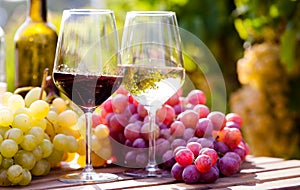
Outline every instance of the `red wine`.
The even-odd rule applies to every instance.
[[[53,74],[55,83],[60,90],[77,105],[83,108],[95,107],[100,105],[114,93],[118,88],[121,84],[122,80],[122,76],[110,76],[104,75],[100,76],[90,75],[86,75],[70,73],[60,72],[54,72]]]

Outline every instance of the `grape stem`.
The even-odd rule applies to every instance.
[[[46,67],[44,70],[42,83],[41,84],[41,89],[39,97],[39,100],[41,100],[43,95],[43,91],[45,90],[46,86],[46,79],[48,75],[49,71],[48,67],[47,69]]]

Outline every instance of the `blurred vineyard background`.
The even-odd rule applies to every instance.
[[[244,120],[243,132],[246,140],[250,146],[253,155],[274,156],[288,158],[300,158],[300,54],[299,50],[300,32],[300,0],[294,0],[167,0],[163,1],[159,0],[89,0],[48,0],[48,20],[56,26],[58,33],[61,16],[63,9],[76,8],[106,8],[114,10],[116,17],[118,28],[122,28],[127,10],[171,10],[176,12],[180,27],[192,33],[205,43],[216,59],[222,71],[226,86],[228,106],[227,112],[235,112],[240,114]],[[23,0],[0,0],[0,24],[6,32],[6,56],[9,91],[13,91],[14,55],[14,43],[13,38],[16,31],[25,18],[27,2]],[[195,86],[205,91],[209,91],[202,82],[203,78],[193,79]]]

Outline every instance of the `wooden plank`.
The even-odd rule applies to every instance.
[[[65,183],[58,181],[58,177],[61,175],[70,173],[74,173],[81,172],[82,169],[72,170],[66,169],[66,171],[62,169],[54,169],[46,176],[34,177],[30,185],[29,186],[19,187],[20,186],[12,187],[9,188],[15,188],[27,190],[36,190],[45,189],[45,184],[47,188],[47,189],[54,188],[59,188],[72,187],[81,185],[82,184],[74,183]],[[115,173],[119,176],[119,180],[133,179],[131,178],[133,177],[126,176],[122,174],[125,169],[125,168],[120,167],[114,165],[100,168],[96,168],[96,172],[109,173]],[[1,190],[1,186],[0,189]]]
[[[268,171],[259,173],[241,174],[237,174],[233,176],[229,177],[223,177],[218,179],[215,183],[209,184],[189,184],[179,183],[164,185],[153,186],[137,187],[127,188],[130,189],[141,189],[145,190],[149,189],[199,189],[204,188],[202,189],[221,188],[226,188],[231,186],[244,185],[252,185],[269,182],[279,180],[291,179],[300,177],[300,167],[296,167],[298,168],[280,169],[281,170]]]
[[[276,170],[284,168],[291,168],[300,167],[300,160],[284,160],[280,161],[272,162],[267,162],[254,164],[251,162],[244,162],[241,168],[240,173],[252,173],[263,172],[267,171]]]
[[[173,183],[176,181],[172,178],[146,178],[142,179],[132,179],[107,183],[94,184],[90,185],[84,185],[68,187],[64,187],[64,190],[76,190],[87,189],[91,190],[108,189],[106,190],[113,189],[115,190],[120,189],[124,189],[132,187],[137,187],[141,188],[147,186],[153,187],[162,184],[168,184]],[[54,190],[61,188],[50,188]]]
[[[215,183],[209,184],[192,184],[178,183],[172,178],[155,178],[135,179],[135,178],[123,175],[123,172],[126,168],[119,167],[114,165],[110,165],[106,167],[96,169],[97,172],[104,172],[115,173],[119,175],[120,179],[114,182],[97,184],[73,184],[63,183],[57,180],[58,176],[67,173],[79,172],[82,170],[56,169],[52,170],[49,175],[41,177],[35,177],[29,186],[23,187],[10,187],[10,189],[28,189],[32,190],[47,189],[64,189],[69,190],[78,189],[93,189],[97,190],[102,189],[141,189],[145,190],[149,189],[187,189],[204,188],[202,189],[215,188],[220,189],[228,187],[267,187],[268,185],[289,186],[295,186],[299,185],[294,179],[300,180],[300,160],[282,160],[284,159],[261,157],[257,158],[249,156],[243,165],[240,173],[230,177],[220,177]],[[6,188],[0,188],[1,189],[8,189]],[[265,183],[265,186],[261,185]]]
[[[284,179],[291,178],[300,177],[300,167],[296,168],[293,168],[278,170],[264,172],[258,173],[255,174],[257,179],[261,180],[262,181],[268,181],[280,179]]]
[[[251,155],[247,155],[246,157],[246,161],[250,162],[256,165],[256,164],[271,163],[284,161],[284,159],[282,158],[266,157],[255,157]]]
[[[253,174],[235,175],[231,177],[223,177],[218,179],[215,183],[209,184],[191,184],[179,183],[175,182],[172,178],[152,178],[129,180],[121,181],[109,183],[89,185],[85,186],[77,187],[69,187],[65,190],[72,189],[78,190],[83,188],[92,189],[97,189],[101,188],[106,189],[128,189],[135,190],[139,189],[146,190],[151,190],[155,189],[159,190],[176,189],[206,189],[217,188],[217,189],[230,187],[241,186],[251,187],[257,184],[261,184],[265,183],[265,186],[269,185],[273,185],[277,182],[284,186],[284,182],[289,180],[294,182],[293,178],[298,179],[300,176],[300,168],[292,168],[286,169],[272,171],[262,172],[257,174]],[[286,186],[294,186],[298,184],[289,183],[291,184],[286,184]]]
[[[298,178],[287,179],[272,181],[265,182],[263,183],[248,185],[243,185],[228,187],[228,189],[235,190],[241,190],[239,189],[248,190],[265,189],[270,189],[270,187],[274,189],[281,189],[279,188],[286,189],[300,189],[300,177],[296,177]]]

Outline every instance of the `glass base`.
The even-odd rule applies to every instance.
[[[67,174],[59,177],[59,181],[60,181],[68,183],[90,183],[101,182],[105,182],[116,181],[118,178],[118,176],[114,174],[106,173],[87,172],[83,172],[81,173]]]
[[[171,177],[171,175],[169,171],[160,169],[159,168],[153,169],[152,167],[150,171],[150,169],[143,168],[145,169],[133,169],[124,171],[124,174],[131,176],[144,178],[149,177]]]

